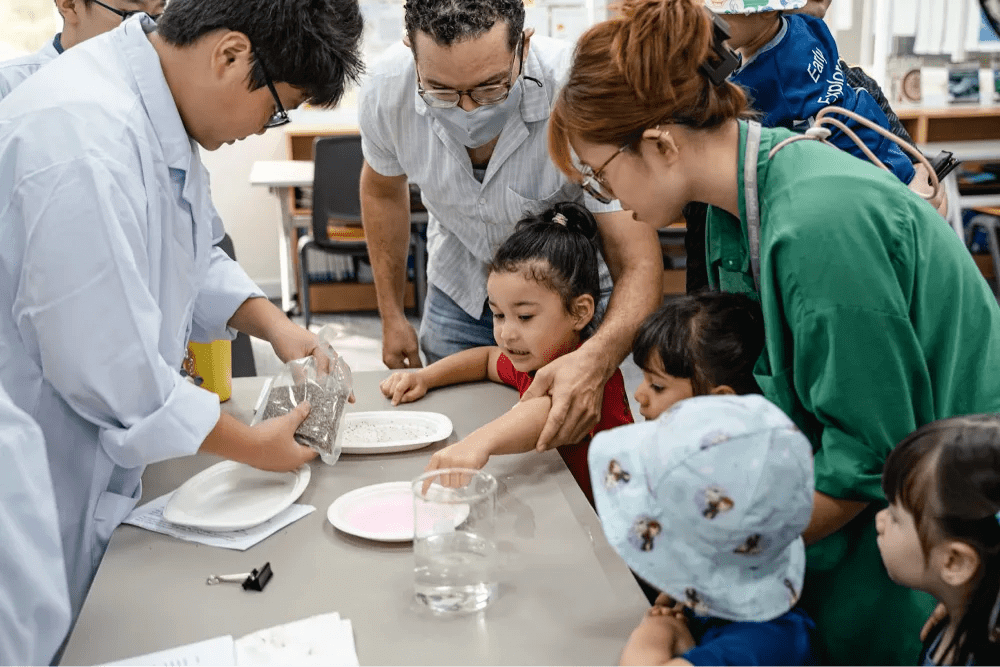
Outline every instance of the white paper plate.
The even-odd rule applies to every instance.
[[[349,454],[393,453],[419,449],[448,438],[453,430],[452,422],[446,415],[432,412],[398,411],[345,412],[343,425],[342,452]]]
[[[334,527],[346,533],[371,540],[391,542],[411,541],[414,536],[414,520],[413,499],[410,482],[401,481],[378,484],[360,488],[342,495],[329,506],[326,517]],[[470,510],[468,504],[441,507],[443,512],[450,513],[448,517],[457,528],[468,516]]]
[[[272,518],[287,508],[303,493],[311,478],[311,467],[306,463],[294,472],[278,473],[262,471],[240,463],[225,461],[209,468],[194,476],[177,489],[165,506],[163,513],[164,519],[175,524],[210,531],[225,531],[245,529],[258,525]]]

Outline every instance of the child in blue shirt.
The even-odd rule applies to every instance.
[[[847,82],[833,35],[822,20],[805,14],[788,14],[784,12],[802,8],[807,4],[805,0],[705,0],[706,8],[724,15],[732,34],[729,44],[743,56],[743,63],[729,78],[748,91],[754,109],[762,113],[761,123],[766,127],[785,127],[799,132],[807,129],[820,109],[833,105],[852,111],[890,130],[888,119],[873,97],[863,88],[855,89]],[[916,174],[910,158],[892,141],[844,117],[839,117],[903,183],[910,184]],[[834,128],[829,142],[862,159],[867,159],[853,141],[841,131]]]
[[[696,665],[814,665],[810,635],[815,625],[805,612],[795,606],[802,590],[806,554],[801,536],[811,517],[813,493],[812,449],[807,439],[781,410],[760,395],[699,395],[679,401],[654,420],[604,431],[593,438],[588,458],[597,509],[607,539],[636,574],[663,593],[632,633],[620,658],[623,665],[691,664]]]

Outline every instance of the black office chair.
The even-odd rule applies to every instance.
[[[360,177],[363,160],[360,134],[348,134],[317,138],[314,144],[314,159],[315,169],[312,208],[312,234],[301,238],[298,245],[300,276],[300,290],[304,324],[308,329],[311,319],[309,292],[310,281],[307,250],[314,249],[336,255],[352,257],[356,276],[361,262],[368,259],[367,245],[361,228]],[[416,311],[420,316],[426,292],[426,241],[420,229],[411,223],[410,253],[414,259]],[[414,214],[414,224],[426,220],[426,214]]]

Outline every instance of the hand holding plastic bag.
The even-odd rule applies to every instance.
[[[352,394],[352,378],[350,368],[334,349],[331,342],[335,331],[326,325],[318,334],[324,352],[329,360],[329,373],[320,369],[316,358],[312,356],[288,362],[273,380],[263,403],[263,408],[255,415],[253,423],[287,414],[305,399],[311,406],[309,414],[294,433],[296,441],[317,451],[325,463],[332,465],[338,461],[341,451],[342,431],[341,427],[345,405]]]

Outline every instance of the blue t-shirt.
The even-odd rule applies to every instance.
[[[782,616],[766,622],[740,622],[695,615],[687,611],[689,628],[698,645],[680,657],[695,665],[814,665],[815,661],[811,647],[811,633],[816,625],[802,609],[794,608]]]
[[[781,17],[782,26],[778,34],[756,54],[731,75],[730,80],[746,89],[756,110],[763,114],[761,121],[765,127],[783,127],[796,131],[805,131],[821,108],[833,105],[840,106],[890,130],[888,119],[872,96],[864,88],[855,89],[846,81],[835,40],[824,22],[811,16],[795,14]],[[845,123],[886,166],[904,183],[910,183],[915,173],[910,159],[895,143],[873,131],[841,116],[833,116]],[[839,148],[867,161],[863,153],[848,136],[835,128],[828,126],[833,133],[829,141]]]

